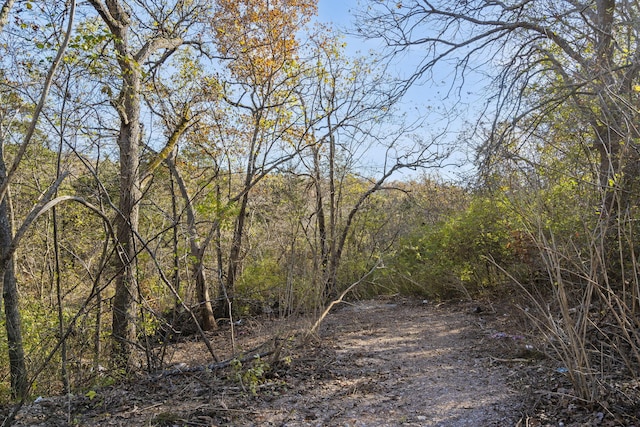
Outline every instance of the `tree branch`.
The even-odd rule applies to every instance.
[[[55,58],[48,71],[42,91],[41,95],[24,138],[17,152],[14,160],[8,172],[4,181],[0,187],[0,203],[6,195],[9,185],[20,163],[35,132],[40,115],[44,107],[52,82],[55,73],[62,59],[70,40],[72,32],[76,8],[76,1],[72,0],[69,15],[69,19],[64,39],[58,50]]]
[[[140,64],[144,62],[154,53],[161,49],[175,50],[178,47],[184,43],[183,38],[171,38],[157,37],[159,38],[154,38],[143,45],[143,47],[138,51],[134,57],[135,60]]]
[[[365,274],[341,293],[339,297],[330,303],[306,334],[304,339],[309,339],[312,335],[316,334],[319,327],[334,306],[342,302],[345,296],[358,285],[364,281],[368,277],[379,267],[381,263],[381,259],[379,259],[371,269]]]
[[[14,4],[15,0],[6,0],[1,9],[0,10],[0,31],[1,33],[3,29],[6,24],[7,24],[10,11]]]

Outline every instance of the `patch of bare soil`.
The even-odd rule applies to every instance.
[[[434,309],[427,306],[378,302],[360,303],[343,309],[329,317],[320,334],[320,347],[307,357],[300,367],[308,372],[297,387],[298,394],[277,398],[265,414],[265,420],[276,425],[307,426],[341,425],[356,426],[412,425],[417,426],[498,426],[513,425],[521,416],[519,412],[522,399],[517,391],[507,386],[505,379],[509,372],[501,366],[493,365],[489,356],[477,350],[484,333],[476,326],[476,318],[465,313]],[[303,379],[309,376],[315,380]]]
[[[485,306],[481,313],[472,306],[436,307],[418,302],[397,300],[360,302],[340,308],[327,317],[317,336],[302,347],[290,334],[293,329],[305,326],[282,320],[247,323],[235,327],[236,347],[244,349],[243,362],[210,364],[210,357],[201,341],[183,342],[172,347],[171,361],[179,365],[161,372],[71,398],[49,397],[24,406],[18,415],[16,424],[23,426],[153,426],[483,426],[554,425],[524,415],[534,393],[530,386],[532,376],[547,376],[552,366],[542,362],[530,343],[514,329],[517,325],[509,312],[500,312]],[[231,356],[229,327],[210,336],[213,345],[225,358]],[[279,331],[279,339],[267,339]],[[263,353],[260,359],[252,355]]]

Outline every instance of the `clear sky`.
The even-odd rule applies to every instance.
[[[319,20],[323,22],[332,22],[338,26],[346,26],[350,24],[352,20],[352,17],[349,11],[357,6],[357,0],[318,0],[318,10]]]
[[[345,30],[349,32],[353,30],[354,24],[353,12],[362,1],[360,0],[318,0],[318,22],[331,23],[338,30]],[[380,46],[380,42],[374,41],[366,42],[356,37],[349,36],[345,36],[347,44],[347,51],[354,54],[359,51],[364,52]]]

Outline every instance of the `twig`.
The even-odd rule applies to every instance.
[[[259,412],[254,410],[239,409],[235,408],[217,407],[212,408],[208,405],[203,405],[197,408],[196,409],[196,410],[201,409],[205,409],[210,412],[232,412],[244,414],[259,414]]]
[[[538,390],[533,392],[536,394],[543,395],[551,395],[555,396],[566,397],[580,401],[584,403],[590,403],[590,401],[586,399],[582,398],[578,396],[566,393],[556,392],[548,390]]]
[[[355,282],[350,285],[346,290],[342,292],[338,298],[330,303],[307,333],[305,336],[305,340],[308,340],[312,335],[316,334],[319,327],[332,308],[337,304],[343,302],[343,298],[354,288],[363,281],[375,271],[380,264],[382,260],[378,260],[374,266],[364,275]]]
[[[152,405],[141,408],[135,407],[131,410],[124,413],[126,414],[135,413],[137,413],[158,407],[163,405],[164,403],[162,402],[158,402],[160,403],[152,404]]]

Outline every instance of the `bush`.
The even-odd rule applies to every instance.
[[[443,299],[464,296],[469,298],[485,291],[497,291],[509,282],[502,269],[521,278],[531,274],[530,257],[532,253],[527,234],[518,226],[518,222],[507,203],[497,199],[485,197],[476,197],[464,211],[432,226],[426,226],[411,236],[402,240],[394,258],[389,265],[391,272],[387,274],[397,282],[396,288],[399,292]]]

